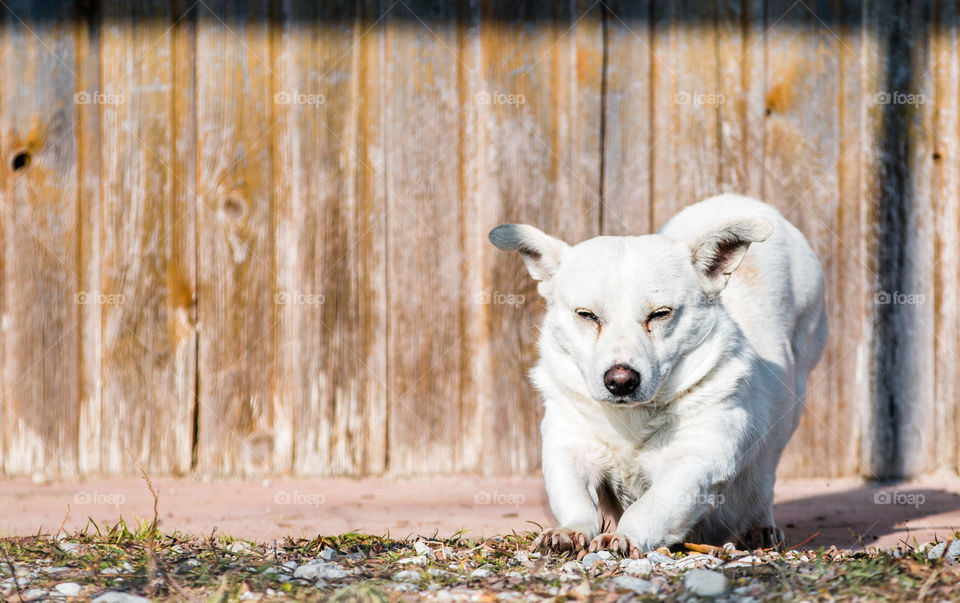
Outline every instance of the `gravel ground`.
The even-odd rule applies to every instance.
[[[678,600],[754,601],[883,600],[954,600],[960,590],[960,539],[894,549],[847,552],[835,549],[791,550],[784,553],[686,545],[677,550],[660,549],[639,559],[622,559],[606,551],[578,556],[546,555],[528,550],[535,533],[513,534],[476,541],[465,538],[395,540],[355,533],[312,539],[292,539],[264,544],[211,535],[206,538],[160,534],[148,523],[131,529],[122,522],[109,528],[91,525],[81,534],[0,539],[0,593],[6,601],[81,600],[129,603],[147,600],[279,601],[284,600],[379,601],[518,601],[563,600],[615,601]]]

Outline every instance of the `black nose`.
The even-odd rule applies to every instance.
[[[640,382],[640,375],[634,370],[627,365],[618,364],[607,370],[604,375],[604,383],[609,392],[617,396],[627,396],[636,390]]]

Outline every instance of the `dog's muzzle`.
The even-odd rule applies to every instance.
[[[617,396],[627,396],[633,393],[638,387],[640,383],[640,376],[638,372],[628,366],[621,364],[617,364],[608,369],[604,374],[604,385],[608,391]]]

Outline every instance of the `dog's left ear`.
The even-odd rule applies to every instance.
[[[562,259],[569,245],[559,239],[550,236],[532,226],[524,224],[502,224],[491,230],[488,236],[489,240],[499,249],[507,251],[518,251],[521,255],[529,273],[534,280],[539,281],[538,291],[544,298],[549,296],[551,279],[559,268]]]
[[[732,273],[739,267],[748,248],[751,243],[765,241],[773,232],[773,226],[768,220],[761,218],[745,217],[727,220],[719,223],[702,233],[691,242],[693,264],[700,275],[705,292],[709,294],[717,293],[725,287]]]

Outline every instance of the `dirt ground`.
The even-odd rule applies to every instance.
[[[187,479],[152,478],[159,495],[160,529],[207,536],[216,528],[217,534],[264,542],[288,536],[309,538],[355,531],[398,538],[416,535],[447,537],[462,529],[472,538],[532,530],[552,523],[541,478],[482,478],[471,475],[400,480],[382,479],[282,479],[257,482],[205,482]],[[788,546],[803,543],[804,548],[835,545],[839,548],[892,547],[901,542],[924,542],[951,537],[954,529],[960,529],[960,477],[940,474],[903,484],[875,485],[852,479],[780,481],[777,486],[776,522],[785,530]],[[0,537],[56,532],[61,526],[70,531],[81,529],[92,518],[101,525],[115,523],[121,516],[127,520],[153,518],[153,498],[143,479],[129,478],[36,484],[28,480],[0,480]]]

